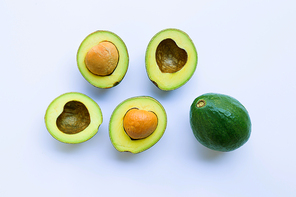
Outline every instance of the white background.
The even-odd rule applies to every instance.
[[[223,0],[169,1],[153,0],[147,1],[125,0],[102,1],[98,0],[70,1],[0,0],[0,53],[1,61],[0,84],[1,91],[0,196],[172,196],[240,197],[257,196],[296,196],[295,182],[296,172],[295,152],[296,70],[296,0]],[[189,124],[189,109],[192,102],[198,95],[213,92],[227,94],[236,98],[248,109],[252,122],[252,134],[248,142],[241,148],[229,153],[221,153],[210,150],[200,145],[194,137]],[[121,153],[114,148],[109,140],[108,129],[109,119],[115,107],[122,101],[130,97],[142,95],[152,96],[161,102],[165,108],[168,116],[168,124],[165,134],[155,146],[139,154]],[[186,32],[192,39],[196,46],[199,57],[197,69],[190,81],[180,88],[170,92],[164,92],[158,89],[149,81],[145,69],[145,51],[150,40],[156,33],[166,28],[178,28]],[[123,81],[116,87],[106,90],[95,88],[84,79],[77,68],[76,53],[81,41],[90,33],[97,30],[109,30],[120,36],[127,46],[130,59],[129,69]],[[97,134],[87,142],[76,145],[64,144],[54,139],[45,128],[44,119],[45,112],[51,101],[61,94],[72,91],[80,92],[89,96],[99,104],[102,110],[104,120]]]

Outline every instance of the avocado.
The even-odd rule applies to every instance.
[[[165,131],[167,123],[167,117],[166,112],[162,105],[155,99],[151,97],[147,96],[140,96],[138,97],[134,97],[127,99],[119,104],[112,113],[109,124],[109,133],[110,139],[113,145],[118,151],[123,152],[139,153],[148,149],[158,142],[163,135]]]
[[[125,44],[121,38],[115,34],[109,31],[105,31],[101,30],[92,33],[85,38],[82,42],[78,50],[77,55],[77,63],[79,70],[85,79],[90,83],[96,87],[101,88],[109,88],[113,87],[117,85],[121,82],[125,75],[127,71],[129,62],[129,58],[127,49]]]
[[[94,136],[98,131],[98,129],[101,124],[103,120],[102,113],[100,108],[97,103],[87,96],[83,94],[75,92],[70,92],[61,95],[52,101],[48,107],[46,111],[45,118],[45,122],[47,129],[52,136],[56,139],[62,142],[67,143],[75,144],[80,143],[86,141]]]
[[[240,147],[245,144],[248,140],[250,136],[251,132],[251,121],[247,110],[239,101],[234,98],[227,95],[220,94],[214,93],[208,93],[200,96],[195,99],[192,104],[190,108],[190,124],[194,135],[199,142],[203,145],[213,150],[224,152],[232,151]]]
[[[188,35],[184,32],[178,29],[169,28],[161,31],[154,35],[150,41],[146,50],[146,55],[145,59],[146,67],[146,71],[150,80],[160,89],[163,90],[168,91],[176,89],[182,86],[191,78],[194,73],[196,69],[198,57],[196,49],[194,44]]]

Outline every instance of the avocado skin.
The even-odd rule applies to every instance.
[[[240,147],[247,142],[250,136],[251,132],[251,121],[248,113],[246,109],[239,101],[232,97],[226,95],[213,93],[207,93],[196,98],[193,102],[190,109],[190,124],[194,135],[199,142],[205,146],[213,150],[224,152],[232,151]],[[197,107],[197,104],[201,99],[205,101],[206,105],[202,107]]]

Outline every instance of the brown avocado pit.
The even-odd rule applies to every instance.
[[[157,126],[158,122],[158,118],[157,118],[156,114],[150,111],[142,110],[140,110],[136,108],[131,108],[133,109],[128,110],[123,119],[123,126],[125,131],[130,138],[134,140],[142,139],[146,138],[152,134],[155,130]]]
[[[119,59],[119,55],[118,51],[116,47],[113,43],[106,41],[102,41],[104,42],[101,42],[97,45],[93,46],[87,53],[85,57],[85,64],[88,70],[92,73],[99,76],[106,76],[111,75],[117,66]]]
[[[156,61],[159,68],[162,73],[174,73],[182,69],[186,63],[188,57],[187,52],[183,49],[178,47],[174,40],[170,39],[166,39],[162,41],[161,41],[157,47],[156,52]]]
[[[88,110],[84,104],[78,101],[70,101],[65,104],[63,111],[59,116],[57,119],[56,124],[59,130],[67,134],[75,134],[80,132],[84,130],[90,123],[90,115]]]
[[[130,152],[134,154],[142,152],[150,148],[156,144],[160,140],[164,133],[166,128],[167,122],[167,117],[166,112],[160,102],[153,98],[148,96],[139,96],[135,97],[129,98],[120,103],[114,110],[111,116],[109,123],[109,137],[115,149],[121,152]],[[135,134],[140,130],[146,131],[146,135],[142,135],[139,139],[132,139],[136,137],[129,134],[128,129],[135,124],[135,126],[138,121],[139,129],[134,129]],[[153,132],[149,135],[149,130]],[[146,118],[139,118],[143,116]]]
[[[113,87],[119,84],[123,79],[127,72],[128,67],[129,63],[129,57],[126,45],[120,37],[114,33],[109,31],[100,30],[92,33],[87,36],[81,43],[78,49],[77,54],[77,65],[79,70],[82,75],[89,83],[98,88],[108,89]]]

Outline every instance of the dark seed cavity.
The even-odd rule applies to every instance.
[[[88,111],[84,104],[78,101],[69,101],[69,102],[65,104],[63,112],[60,115],[57,119],[56,123],[59,130],[67,134],[75,134],[80,132],[84,130],[90,123],[90,116]]]
[[[166,39],[162,41],[161,41],[156,50],[156,61],[159,68],[163,73],[174,73],[182,69],[186,63],[187,61],[188,56],[185,50],[181,48],[178,47],[174,40],[170,39]]]

